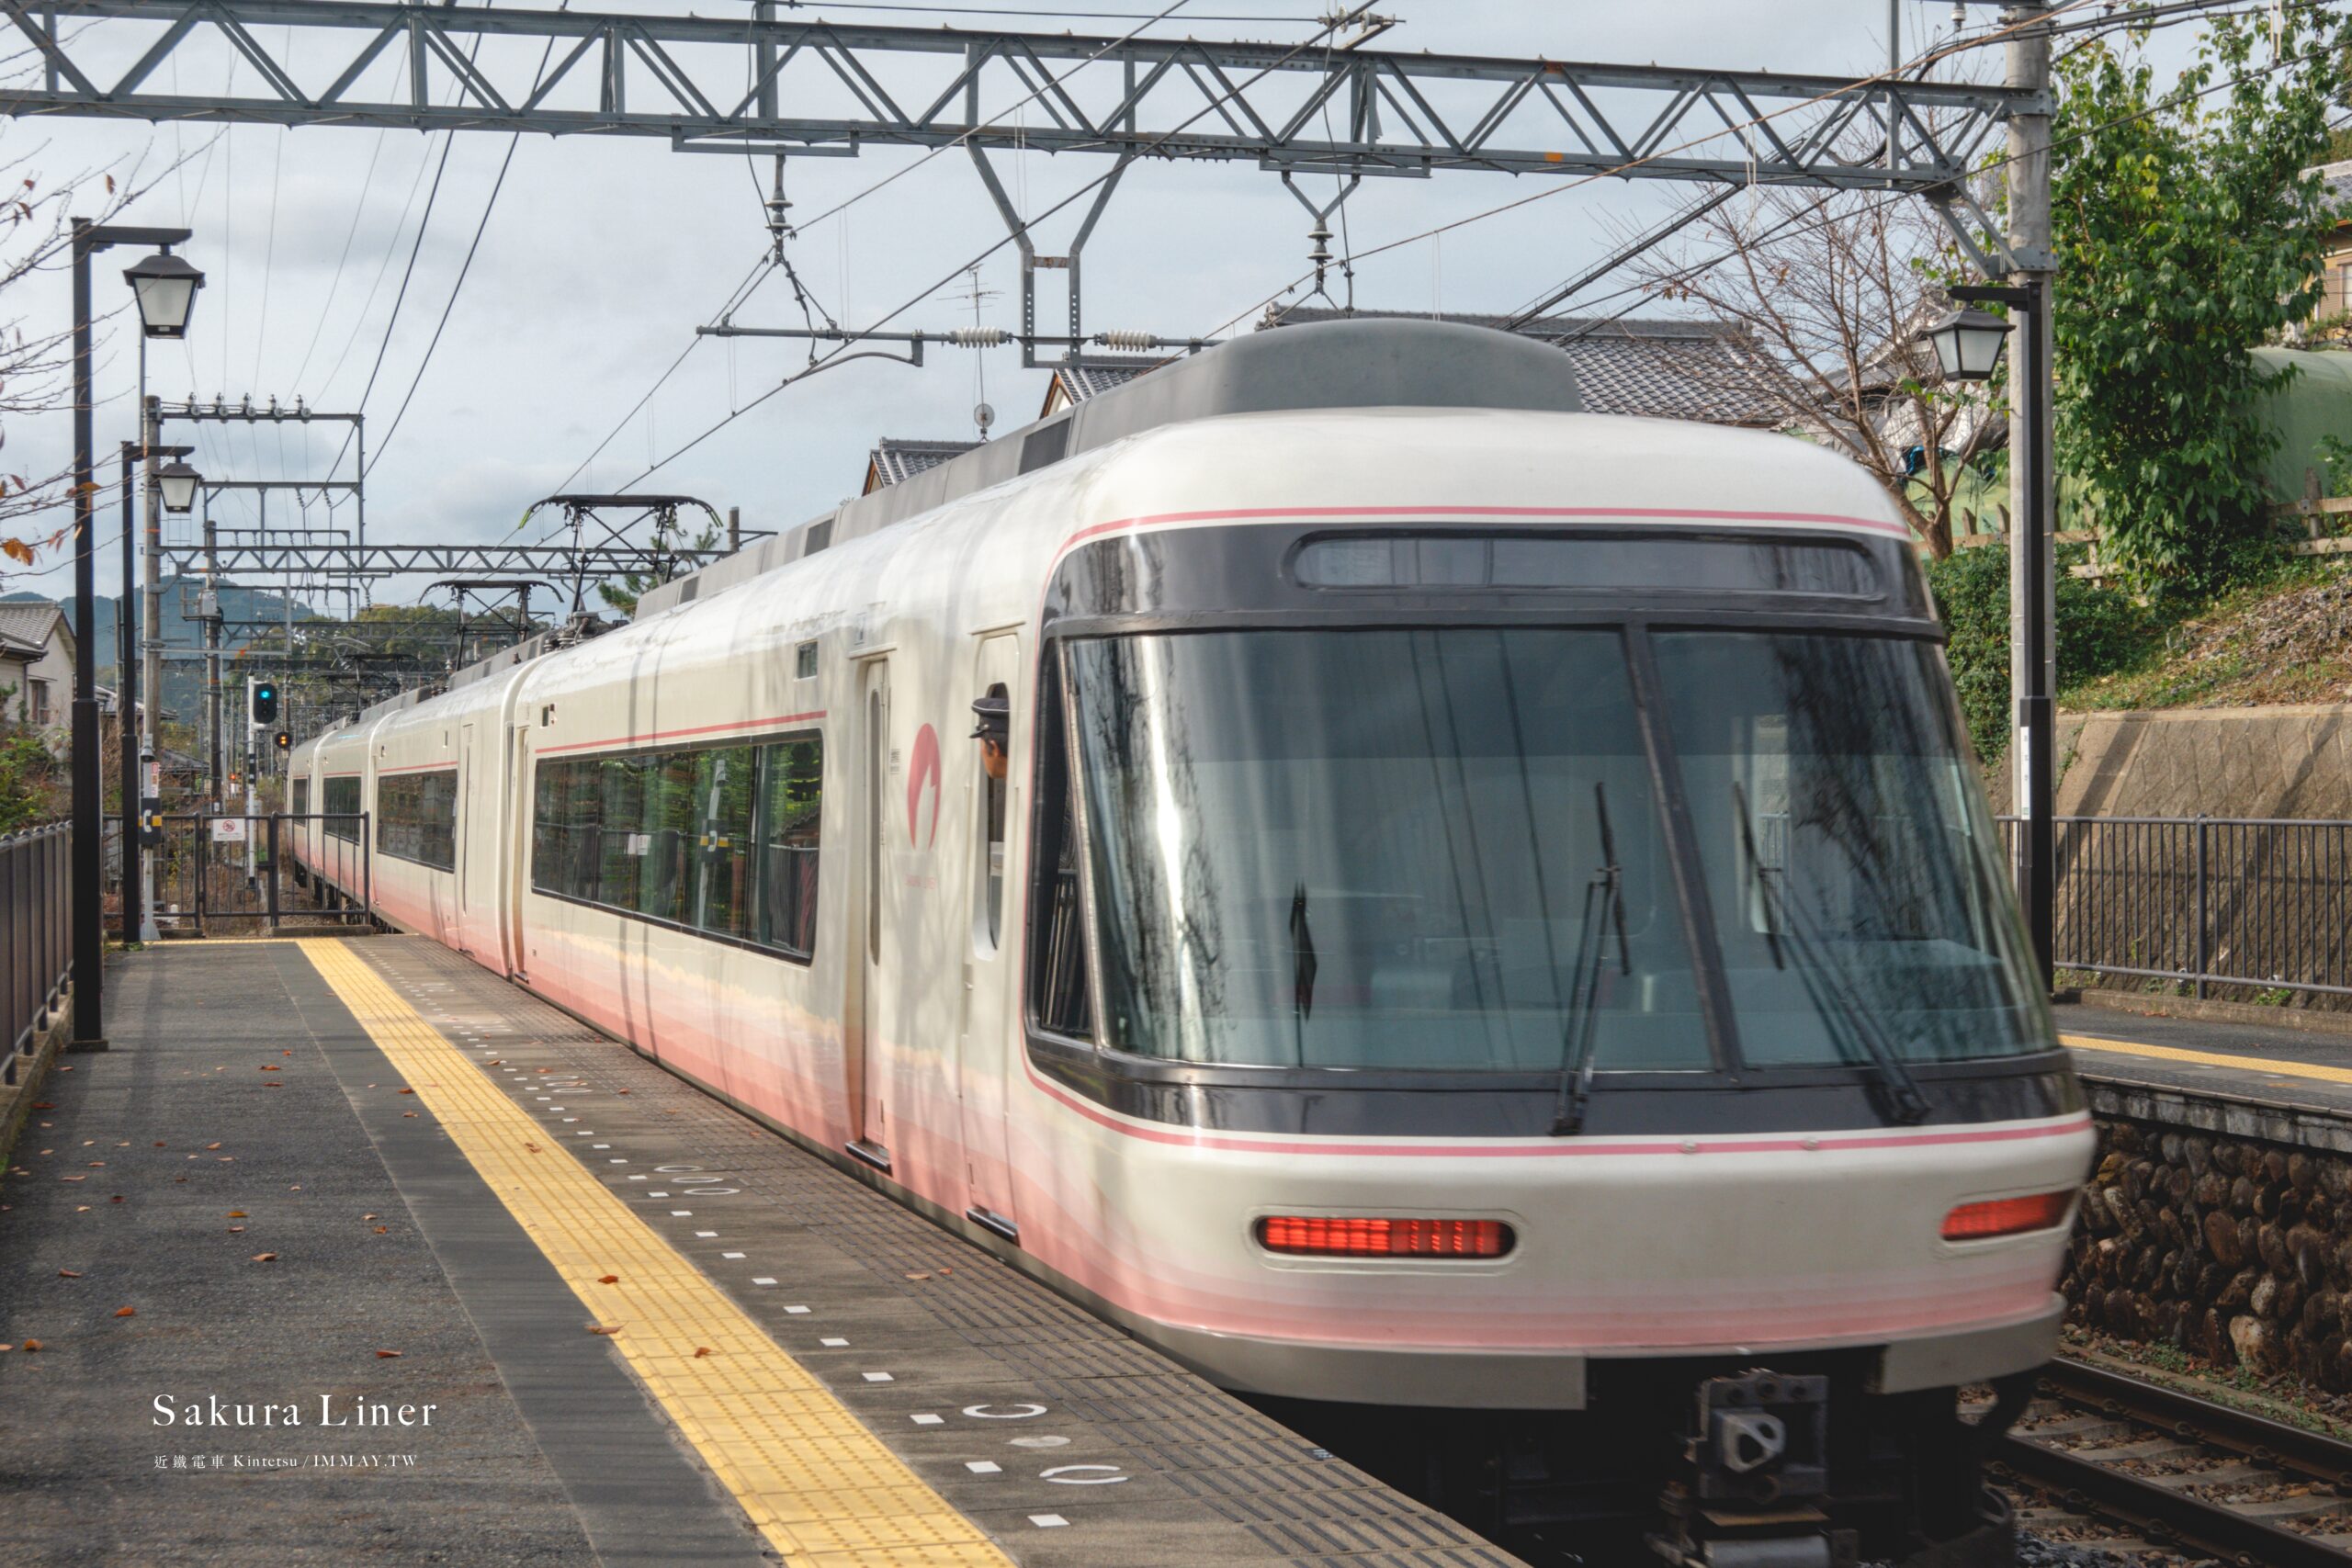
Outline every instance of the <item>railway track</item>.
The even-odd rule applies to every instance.
[[[1994,1476],[2048,1496],[2064,1516],[2088,1517],[2117,1534],[2070,1543],[2126,1555],[2146,1550],[2257,1568],[2352,1568],[2352,1444],[2088,1363],[2061,1359],[2046,1371],[2041,1395],[1991,1454]],[[2021,1499],[2021,1524],[2047,1534],[2052,1525]]]

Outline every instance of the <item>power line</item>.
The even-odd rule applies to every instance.
[[[704,340],[698,333],[690,339],[679,355],[614,426],[598,443],[594,449],[576,466],[561,485],[558,487],[559,491],[568,489],[574,479],[594,462],[635,416],[647,406],[662,387]],[[1136,39],[1148,27],[1171,16],[1186,5],[1189,0],[1175,0],[1160,11],[1150,16],[1138,26],[1118,39],[1113,41],[1101,50],[1072,65],[1058,76],[1053,76],[1015,103],[991,116],[991,120],[1001,120],[1004,114],[1012,112],[1037,99],[1054,87],[1058,86],[1079,72],[1098,61],[1106,53]],[[864,187],[797,228],[796,232],[804,232],[843,212],[858,202],[886,187],[899,179],[920,169],[943,153],[964,144],[969,140],[970,132],[952,142],[927,151],[922,157]],[[750,298],[743,283],[739,283],[734,295],[718,314],[722,319]],[[752,403],[732,411],[730,419],[747,412],[784,385],[790,384],[789,379]],[[753,271],[757,277],[747,276],[746,281],[755,289],[758,282],[764,282],[765,274],[756,263]],[[827,355],[823,359],[812,360],[811,370],[833,357],[842,350],[836,350],[833,355]],[[1325,28],[1324,32],[1335,31],[1340,24],[1332,23]],[[983,254],[983,258],[1005,243],[1001,242]],[[1225,97],[1232,96],[1230,91],[1215,101],[1221,104]],[[656,464],[654,468],[646,469],[647,474],[654,471],[662,464]],[[1168,135],[1173,135],[1173,131],[1163,134],[1162,141]],[[1359,11],[1365,7],[1358,6],[1352,8]],[[845,298],[844,302],[845,311],[848,302]],[[1094,186],[1091,185],[1084,189],[1091,189]],[[1193,122],[1188,119],[1186,126]],[[662,463],[671,460],[665,457]],[[844,343],[843,348],[850,346]]]
[[[380,129],[368,164],[359,184],[359,194],[326,299],[303,358],[291,379],[292,385],[299,388],[322,333],[324,324],[331,315],[333,304],[352,248],[357,228],[372,189],[372,176],[389,131]]]
[[[360,476],[363,479],[379,463],[395,435],[430,364],[469,272],[522,138],[518,132],[512,137],[457,276],[407,390],[387,431],[380,439],[375,458],[367,464]],[[535,93],[552,54],[554,39],[548,40],[533,85]],[[563,0],[559,10],[568,10],[570,0]],[[390,330],[388,325],[386,342],[389,346]]]
[[[876,351],[857,349],[864,333],[853,333],[839,347],[722,418],[620,486],[623,491],[662,468],[783,390],[823,370]],[[1358,19],[1374,0],[1362,0],[1328,18],[1317,35],[1296,44],[1244,80],[1225,88],[1188,118],[1154,138],[1137,155],[1144,156],[1179,134],[1332,32]],[[931,297],[1014,240],[1009,232],[888,311],[864,332],[879,328]],[[1124,171],[1124,159],[1109,172],[1080,186],[1057,203],[1023,222],[1025,230],[1068,208]]]

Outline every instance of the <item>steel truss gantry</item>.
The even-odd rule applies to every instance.
[[[385,0],[0,0],[40,58],[35,84],[0,91],[0,114],[662,137],[682,150],[851,156],[874,145],[1075,152],[1173,160],[1244,160],[1283,174],[1427,175],[1446,169],[1576,176],[1613,173],[1638,163],[1642,177],[1925,191],[1952,184],[2007,116],[2044,110],[2041,94],[1982,85],[1638,66],[1302,45],[846,25],[832,22],[713,17],[399,4]],[[1029,101],[1018,123],[990,121],[982,112],[1018,96]],[[243,66],[218,94],[188,85],[226,76],[232,60]]]
[[[729,551],[719,547],[699,550],[675,545],[657,550],[632,545],[369,545],[275,543],[265,541],[222,544],[210,552],[216,571],[224,576],[324,572],[382,575],[427,572],[447,577],[528,579],[537,582],[584,574],[588,580],[663,568],[679,572],[722,558]],[[165,547],[162,554],[169,569],[197,572],[206,553],[201,546]]]

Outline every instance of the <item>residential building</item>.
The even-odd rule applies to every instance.
[[[2352,160],[2320,165],[2317,170],[2324,186],[2324,203],[2332,216],[2322,275],[2323,297],[2316,314],[2322,319],[2343,316],[2352,311]]]
[[[76,649],[68,619],[59,605],[45,601],[0,602],[0,719],[39,731],[50,741],[62,741],[70,725]]]

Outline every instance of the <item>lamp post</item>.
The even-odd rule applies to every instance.
[[[126,944],[141,939],[143,886],[139,853],[144,773],[141,766],[137,623],[130,612],[134,595],[135,532],[133,465],[160,456],[182,460],[194,450],[188,446],[146,446],[125,441],[120,449],[120,498],[122,526],[122,596],[118,608],[119,785],[122,907],[121,937]],[[187,512],[195,479],[179,488],[185,493],[179,504],[174,505],[175,489],[166,477],[161,487],[166,511]],[[164,477],[177,469],[194,475],[183,461],[175,461]]]
[[[106,1049],[103,1021],[103,827],[100,739],[92,657],[95,651],[95,491],[91,256],[117,245],[167,247],[187,242],[188,230],[98,225],[76,218],[71,229],[74,437],[74,480],[76,660],[73,723],[73,1029],[69,1050]],[[201,274],[184,261],[168,255],[151,256],[126,272],[140,308],[142,329],[149,336],[182,337]]]
[[[2025,839],[2018,892],[2031,945],[2045,987],[2054,976],[2054,717],[2049,618],[2030,607],[2016,624],[2012,648],[2016,735],[2021,750],[2015,769]],[[2010,384],[2020,400],[2046,399],[2050,373],[2046,359],[2049,287],[2046,274],[2028,274],[2024,286],[1957,286],[1948,292],[1962,306],[1922,330],[1917,339],[1932,344],[1946,379],[1981,383],[1994,373],[2011,329],[2010,322],[1973,306],[1998,304],[2027,314],[2020,362]],[[2054,565],[2049,525],[2047,420],[2041,407],[2020,408],[2025,449],[2011,453],[2012,470],[2020,476],[2023,502],[2013,518],[2010,533],[2015,580],[2032,587],[2031,604],[2045,605],[2054,592]]]

